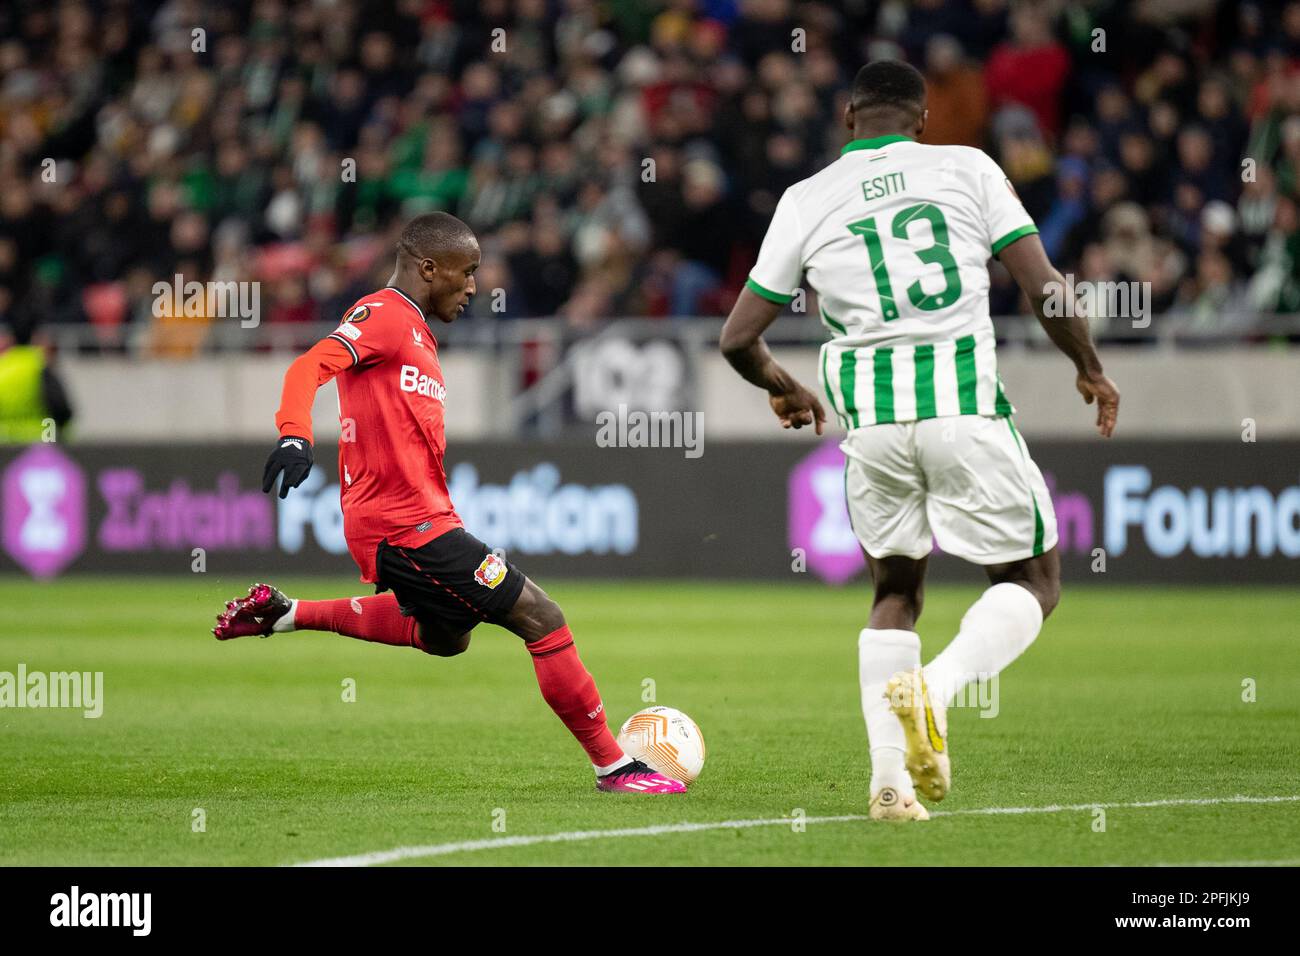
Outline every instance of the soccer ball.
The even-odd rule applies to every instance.
[[[660,773],[689,784],[700,775],[706,755],[706,748],[700,729],[692,719],[680,711],[669,707],[657,706],[634,713],[622,726],[617,736],[618,743],[629,756],[642,761]]]

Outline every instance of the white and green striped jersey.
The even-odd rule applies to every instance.
[[[994,334],[988,306],[988,259],[1012,242],[1037,230],[999,166],[980,149],[919,144],[899,134],[850,142],[836,163],[787,189],[779,202],[746,287],[775,303],[789,303],[805,277],[818,296],[821,318],[833,337],[820,350],[820,377],[831,405],[845,428],[963,414],[1000,415],[1013,413],[997,374]]]

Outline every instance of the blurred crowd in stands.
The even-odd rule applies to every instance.
[[[477,230],[484,253],[472,319],[559,315],[582,329],[618,316],[724,316],[746,278],[776,201],[786,187],[834,160],[848,135],[841,121],[847,84],[864,61],[904,57],[926,73],[931,117],[923,141],[981,146],[1000,162],[1036,221],[1052,260],[1079,280],[1150,282],[1153,313],[1204,331],[1247,332],[1260,314],[1300,312],[1300,2],[901,0],[793,3],[789,0],[233,0],[8,0],[0,9],[0,322],[146,328],[154,351],[185,354],[201,342],[211,318],[155,299],[156,282],[259,280],[262,322],[334,321],[355,298],[387,282],[396,230],[407,217],[434,209],[452,211]],[[991,301],[994,315],[1020,312],[1018,292],[998,270]]]

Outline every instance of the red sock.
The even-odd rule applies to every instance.
[[[600,696],[594,680],[581,661],[567,624],[535,642],[525,645],[531,654],[539,686],[544,699],[586,751],[593,764],[599,767],[612,765],[624,760],[624,753],[609,730]]]
[[[401,615],[396,597],[391,592],[374,596],[320,601],[299,600],[295,616],[295,629],[327,631],[363,640],[397,646],[412,646],[422,649],[417,619]]]

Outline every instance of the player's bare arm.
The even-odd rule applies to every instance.
[[[782,307],[758,295],[747,288],[742,291],[723,328],[720,340],[720,349],[728,361],[746,380],[768,392],[770,405],[784,428],[799,428],[813,424],[818,435],[822,434],[826,417],[824,409],[818,398],[777,363],[762,338],[762,334],[778,316]]]
[[[1077,371],[1076,386],[1087,404],[1097,403],[1097,428],[1102,437],[1111,437],[1116,425],[1120,394],[1114,383],[1104,374],[1101,362],[1092,343],[1086,318],[1076,315],[1057,317],[1046,317],[1044,305],[1053,289],[1064,288],[1065,280],[1049,260],[1037,234],[1025,236],[1005,247],[999,257],[1028,299],[1035,316],[1053,342],[1074,364]]]

